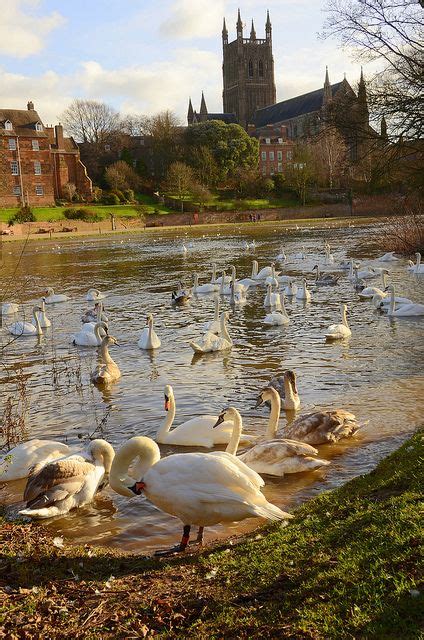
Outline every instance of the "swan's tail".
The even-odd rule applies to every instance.
[[[302,459],[302,463],[304,463],[307,469],[312,470],[318,469],[324,466],[328,466],[332,463],[330,461],[312,457],[303,457]]]
[[[202,353],[204,352],[202,348],[196,343],[195,342],[191,342],[189,343],[191,347],[195,353]]]
[[[294,517],[294,516],[286,512],[285,512],[275,505],[269,502],[264,498],[264,503],[261,505],[254,504],[254,511],[255,515],[265,518],[269,520],[277,520],[290,519]]]

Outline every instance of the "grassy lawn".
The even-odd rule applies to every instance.
[[[295,517],[288,526],[272,525],[248,536],[175,559],[161,561],[90,547],[54,546],[52,536],[39,524],[3,523],[3,558],[0,562],[5,637],[27,638],[58,637],[117,639],[135,637],[215,639],[286,638],[292,640],[349,640],[377,638],[383,640],[418,640],[423,622],[423,576],[420,549],[422,540],[423,436],[422,430],[384,461],[372,473],[357,478],[335,491],[324,493],[295,511]]]

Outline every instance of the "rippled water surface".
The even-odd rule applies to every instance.
[[[320,448],[320,457],[331,459],[332,465],[322,471],[266,480],[265,492],[268,499],[285,508],[373,468],[378,460],[392,450],[420,423],[424,403],[422,366],[424,319],[390,319],[377,313],[368,302],[361,302],[344,274],[337,287],[313,287],[311,269],[316,263],[323,264],[323,242],[329,240],[336,261],[350,257],[371,261],[383,253],[375,244],[384,229],[378,223],[352,227],[321,226],[294,228],[263,224],[253,227],[219,227],[207,235],[193,229],[185,242],[191,245],[186,256],[181,253],[182,238],[165,231],[136,236],[70,240],[61,242],[4,243],[1,272],[5,300],[23,303],[28,320],[31,308],[47,285],[72,297],[69,302],[47,307],[53,325],[40,339],[29,337],[11,341],[6,325],[14,320],[9,317],[0,331],[0,342],[4,347],[0,375],[2,404],[14,388],[16,367],[22,367],[30,396],[29,437],[65,439],[70,445],[81,446],[80,437],[102,436],[116,446],[133,435],[154,435],[164,417],[163,385],[173,384],[177,407],[176,423],[203,413],[217,414],[224,406],[234,405],[242,412],[245,430],[261,434],[266,426],[268,411],[251,409],[258,391],[281,369],[291,368],[297,372],[303,413],[316,409],[342,407],[355,413],[364,426],[357,440]],[[264,328],[263,286],[249,291],[247,304],[233,310],[225,300],[222,307],[231,309],[229,329],[235,343],[231,352],[194,356],[188,342],[199,335],[202,324],[213,316],[213,296],[193,297],[190,305],[182,309],[171,308],[170,293],[179,279],[188,285],[197,271],[201,281],[209,280],[212,261],[222,268],[235,263],[239,277],[250,275],[253,256],[265,267],[283,248],[289,259],[283,270],[299,278],[304,272],[312,291],[312,302],[305,304],[295,300],[286,304],[290,320],[288,327]],[[124,499],[108,489],[97,497],[93,504],[61,518],[44,522],[47,527],[73,540],[148,552],[179,538],[181,522],[161,512],[143,498]],[[89,307],[84,295],[92,285],[107,293],[105,304],[110,321],[109,330],[120,342],[110,352],[122,371],[122,378],[108,390],[103,392],[89,384],[89,375],[97,360],[97,350],[72,346],[70,336],[79,329],[81,312]],[[405,259],[395,263],[385,263],[400,294],[424,303],[424,278],[407,273]],[[339,302],[348,303],[352,338],[335,344],[327,344],[322,336],[327,325],[339,321]],[[155,353],[142,352],[136,344],[148,312],[153,312],[162,345]],[[1,489],[0,500],[20,508],[24,482],[14,482]],[[221,537],[256,526],[255,519],[238,524],[208,528],[207,538]],[[244,241],[255,238],[257,248],[244,250]],[[178,449],[164,446],[161,453],[168,456]],[[304,250],[306,260],[293,259],[294,253]],[[284,413],[279,424],[284,428]]]

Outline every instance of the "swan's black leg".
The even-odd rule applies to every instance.
[[[197,538],[196,541],[199,545],[203,545],[203,541],[204,527],[202,526],[200,526],[198,530]]]
[[[170,549],[161,551],[156,551],[154,556],[163,557],[173,555],[177,553],[184,552],[186,548],[189,543],[190,531],[191,528],[190,525],[184,525],[182,538],[180,543],[174,547]]]

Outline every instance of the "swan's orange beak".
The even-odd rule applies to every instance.
[[[141,481],[139,482],[135,482],[135,484],[128,488],[136,495],[140,495],[145,487],[145,483]]]
[[[169,410],[170,402],[169,397],[165,396],[165,400],[164,407],[165,411],[168,411]]]

